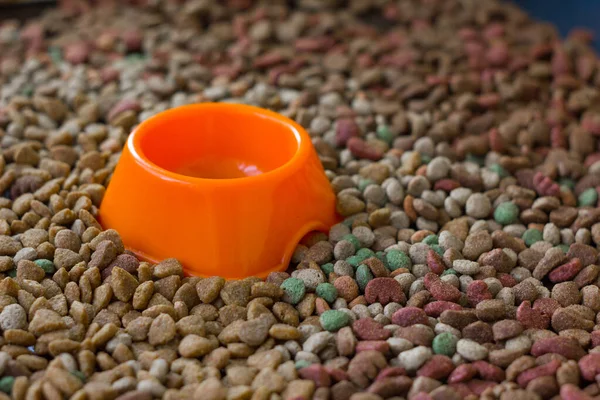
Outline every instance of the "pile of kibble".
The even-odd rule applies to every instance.
[[[189,0],[149,0],[133,6],[110,4],[88,9],[73,0],[35,20],[0,22],[0,399],[149,400],[153,398],[235,400],[328,400],[591,399],[600,397],[600,207],[600,63],[590,46],[592,34],[578,29],[562,41],[551,24],[535,23],[511,4],[489,0]],[[337,210],[345,219],[328,233],[309,234],[296,249],[288,272],[271,273],[266,280],[185,277],[180,262],[172,258],[155,265],[142,262],[125,249],[117,231],[103,231],[95,216],[129,131],[142,120],[171,107],[205,101],[241,102],[272,109],[298,121],[307,129],[337,196]]]

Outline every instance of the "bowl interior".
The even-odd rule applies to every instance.
[[[223,107],[196,107],[191,106],[167,111],[158,117],[147,121],[138,128],[139,151],[147,160],[161,168],[180,175],[197,178],[210,179],[236,179],[268,173],[288,163],[298,151],[300,146],[300,136],[293,126],[249,108]]]

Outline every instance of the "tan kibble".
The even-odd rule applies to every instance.
[[[202,356],[207,354],[214,349],[214,344],[211,340],[192,334],[182,339],[179,345],[178,350],[180,354],[184,357],[194,358]]]
[[[42,357],[34,355],[28,354],[24,354],[17,357],[16,356],[16,360],[29,369],[35,371],[41,370],[46,368],[48,364],[48,360]]]
[[[83,384],[78,378],[66,371],[62,369],[58,368],[49,368],[46,373],[46,378],[65,395],[70,396],[78,390],[82,388]]]
[[[93,305],[97,311],[106,308],[110,302],[113,295],[113,290],[110,284],[104,284],[99,286],[94,290],[93,301]]]
[[[57,339],[50,342],[48,346],[48,350],[51,355],[56,356],[65,353],[69,353],[76,352],[80,347],[80,343],[74,340],[68,339]]]
[[[308,399],[312,398],[314,392],[316,388],[315,383],[311,380],[292,380],[288,385],[283,394],[283,399],[299,397]]]
[[[135,319],[128,324],[126,330],[131,336],[134,341],[143,341],[147,339],[148,333],[153,320],[152,318],[142,316]]]
[[[136,278],[122,268],[116,267],[112,269],[110,284],[113,290],[114,296],[121,301],[127,302],[133,297],[136,290],[139,284]]]
[[[27,331],[19,329],[11,329],[4,331],[4,338],[8,344],[12,344],[24,346],[30,346],[34,344],[36,339],[34,335]]]
[[[106,325],[105,325],[97,332],[91,337],[92,345],[97,348],[103,345],[107,342],[114,337],[118,330],[117,326],[111,323]]]
[[[269,330],[269,335],[274,338],[280,340],[296,340],[300,338],[301,334],[299,330],[295,327],[290,325],[284,324],[274,324]]]
[[[66,327],[65,321],[61,318],[59,314],[54,311],[46,309],[38,309],[29,325],[28,330],[35,335],[39,336],[45,333],[62,329]]]
[[[143,310],[148,304],[154,293],[154,282],[150,281],[146,281],[138,286],[135,290],[135,292],[133,295],[133,303],[132,301],[133,307],[137,310]]]
[[[60,391],[53,385],[49,382],[44,382],[42,385],[42,392],[44,396],[45,399],[52,400],[59,400],[63,398],[63,397]]]
[[[150,345],[156,345],[165,344],[170,341],[175,337],[176,333],[176,329],[175,322],[172,317],[168,314],[161,314],[155,318],[150,327],[148,338]]]
[[[177,333],[183,337],[192,334],[203,337],[206,335],[205,323],[202,317],[198,315],[191,315],[180,319],[176,324]]]

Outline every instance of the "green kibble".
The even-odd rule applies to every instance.
[[[60,63],[62,60],[62,52],[60,48],[55,46],[52,46],[48,48],[48,53],[52,61],[56,64]]]
[[[291,304],[296,304],[300,302],[303,298],[305,294],[306,289],[303,281],[297,278],[292,277],[285,280],[281,285],[281,287],[284,291],[287,298]]]
[[[598,194],[595,188],[588,188],[579,195],[578,200],[579,206],[595,206],[597,202],[598,198]]]
[[[444,270],[440,276],[450,275],[450,274],[458,276],[458,272],[451,268],[448,269]]]
[[[17,271],[15,267],[14,269],[12,269],[7,272],[7,276],[8,276],[12,278],[16,278]]]
[[[54,265],[52,261],[45,259],[39,259],[34,261],[34,263],[44,270],[47,274],[51,274],[55,272],[56,270]]]
[[[444,253],[444,249],[439,245],[438,244],[434,244],[429,247],[436,252],[439,255],[443,257]]]
[[[507,225],[512,224],[518,221],[519,211],[518,206],[511,202],[504,202],[499,205],[494,212],[494,217],[495,221],[503,225]]]
[[[375,256],[381,261],[388,270],[390,269],[386,256],[385,252],[381,251],[378,251]]]
[[[363,257],[361,257],[357,255],[355,255],[348,257],[345,261],[347,262],[355,268],[356,268],[366,259]]]
[[[0,391],[10,395],[12,391],[13,383],[14,385],[15,378],[11,376],[6,376],[2,378],[0,378]]]
[[[489,170],[496,173],[502,178],[506,177],[510,175],[502,166],[496,163],[493,164],[489,166]]]
[[[321,326],[326,330],[331,332],[336,331],[350,324],[351,319],[350,319],[349,315],[342,311],[336,310],[327,310],[321,314],[320,319]]]
[[[392,272],[400,268],[405,268],[410,269],[412,266],[412,262],[409,256],[405,253],[399,250],[390,250],[386,255],[387,265],[388,263],[388,267]]]
[[[83,382],[85,383],[86,379],[86,375],[81,371],[77,370],[73,371],[71,371],[71,374],[75,376]]]
[[[362,179],[359,181],[358,188],[361,192],[365,190],[369,185],[376,184],[376,182],[370,179]]]
[[[455,336],[448,332],[444,332],[434,337],[432,344],[432,348],[434,353],[444,355],[451,357],[455,354],[456,350],[456,345],[458,340]]]
[[[334,285],[333,285],[329,283],[320,283],[316,288],[316,295],[321,298],[322,298],[329,303],[333,303],[337,298],[338,293],[337,290]]]
[[[295,367],[298,371],[299,370],[306,367],[310,366],[311,364],[309,361],[305,360],[299,360],[295,362]]]
[[[484,158],[477,156],[473,154],[470,153],[466,155],[465,160],[466,162],[470,162],[478,165],[482,168],[485,164],[485,162]]]
[[[527,229],[522,236],[522,238],[527,246],[529,247],[535,243],[543,240],[543,235],[541,231],[537,229]]]
[[[363,248],[359,250],[358,251],[356,254],[357,256],[362,257],[365,259],[375,256],[375,254],[371,249],[365,248]]]
[[[430,246],[439,244],[438,240],[438,236],[434,234],[430,235],[429,235],[422,240],[422,242]]]
[[[374,278],[370,270],[366,265],[362,264],[357,268],[357,269],[355,273],[356,280],[361,291],[365,292],[364,291],[369,281],[373,279]]]
[[[321,266],[321,270],[328,276],[330,273],[334,271],[334,264],[330,263],[326,263]]]
[[[556,246],[556,247],[561,249],[565,254],[569,252],[570,246],[565,244],[560,244]]]
[[[429,155],[421,154],[421,163],[424,164],[428,164],[432,159]]]
[[[33,93],[34,91],[34,87],[31,85],[27,85],[22,89],[21,94],[24,96],[30,97]]]
[[[569,178],[564,177],[559,179],[558,184],[561,186],[563,186],[571,190],[574,190],[575,188],[575,181]]]
[[[388,143],[391,143],[394,138],[394,136],[390,129],[385,125],[379,125],[377,129],[376,134],[378,138]]]
[[[352,234],[347,234],[342,237],[342,240],[344,240],[348,241],[353,244],[356,250],[358,251],[361,247],[360,242],[357,237]]]

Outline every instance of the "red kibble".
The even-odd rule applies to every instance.
[[[331,384],[331,380],[329,375],[324,366],[317,364],[313,364],[309,366],[304,368],[303,368],[298,371],[299,376],[303,379],[311,380],[315,383],[317,387],[329,387]]]
[[[429,286],[429,290],[431,294],[435,299],[440,301],[457,302],[462,296],[461,292],[457,288],[446,282],[439,280],[434,282]]]
[[[400,376],[404,376],[406,375],[406,371],[404,368],[400,367],[387,367],[380,371],[375,380],[376,381],[377,381],[390,377]]]
[[[374,341],[360,341],[356,346],[356,354],[364,351],[376,351],[385,354],[390,351],[390,346],[388,342],[384,340],[378,340]]]
[[[445,378],[453,371],[455,367],[452,361],[448,356],[442,355],[434,355],[431,359],[424,364],[417,372],[417,376],[422,376],[427,377],[438,380]]]
[[[462,310],[462,307],[458,304],[453,302],[445,301],[439,301],[439,300],[427,304],[423,309],[428,316],[436,318],[440,316],[444,311],[449,310]]]
[[[378,161],[383,157],[383,153],[381,150],[377,149],[370,145],[362,139],[355,137],[351,137],[347,142],[347,147],[354,156],[367,159],[374,161]]]
[[[429,322],[428,316],[426,314],[422,309],[415,307],[405,307],[395,312],[392,316],[392,321],[393,323],[402,327],[405,327],[417,324],[422,324],[427,325]]]
[[[554,50],[554,52],[551,63],[552,74],[556,77],[567,74],[571,71],[571,61],[565,49],[557,46]]]
[[[466,382],[472,379],[479,371],[471,364],[462,364],[455,368],[452,372],[448,379],[448,383],[457,383]]]
[[[593,348],[599,346],[600,346],[600,331],[596,330],[598,331],[593,331],[591,334],[591,347]]]
[[[562,127],[558,126],[554,126],[551,130],[551,144],[552,148],[566,148],[567,146],[567,139]]]
[[[560,192],[560,188],[558,184],[540,172],[537,172],[533,177],[533,185],[537,193],[541,196],[559,196]]]
[[[390,337],[392,333],[390,330],[384,328],[384,326],[371,318],[361,318],[353,323],[352,328],[357,337],[362,340],[384,340]]]
[[[576,276],[582,268],[581,262],[578,258],[574,258],[566,263],[552,270],[548,276],[551,282],[556,283],[562,282],[570,280]]]
[[[430,271],[438,275],[442,274],[445,270],[446,268],[444,263],[442,259],[435,251],[431,250],[428,250],[426,261]]]
[[[560,387],[560,398],[563,400],[593,400],[594,398],[584,391],[580,389],[576,386],[572,384],[565,384]]]
[[[486,390],[493,387],[497,385],[497,383],[496,382],[484,381],[475,379],[467,383],[467,385],[472,392],[479,396]]]
[[[505,273],[498,273],[496,277],[501,283],[503,287],[511,287],[515,286],[518,282],[517,281],[512,275]]]
[[[536,357],[549,353],[556,353],[561,355],[568,359],[578,360],[585,355],[585,352],[577,340],[569,337],[556,336],[536,341],[531,348],[531,354]],[[600,361],[600,354],[598,357]]]
[[[579,360],[578,364],[581,371],[581,376],[586,380],[590,381],[594,381],[599,374],[600,376],[600,353],[591,353],[584,356]]]
[[[539,310],[549,317],[551,317],[557,309],[561,307],[557,300],[550,298],[543,298],[535,300],[533,307],[534,310]]]
[[[596,136],[600,136],[600,115],[594,114],[589,114],[589,113],[584,115],[582,119],[581,126],[590,133]]]
[[[490,147],[493,151],[498,152],[502,152],[504,149],[504,140],[500,134],[497,128],[494,128],[489,131],[489,135]]]
[[[530,301],[523,301],[517,309],[516,316],[518,321],[527,329],[531,328],[538,329],[546,329],[549,327],[551,318],[545,313],[539,309],[532,309]]]
[[[530,381],[539,377],[545,376],[549,376],[554,375],[560,366],[561,362],[557,360],[553,360],[540,366],[529,369],[519,374],[517,378],[517,382],[521,387],[525,388]]]
[[[325,367],[325,368],[328,373],[333,380],[338,382],[350,379],[346,371],[343,370],[339,368],[334,368],[326,366]]]
[[[424,392],[420,392],[413,396],[411,400],[433,400],[433,399],[428,393]]]
[[[472,363],[474,368],[478,371],[480,377],[485,380],[498,382],[502,382],[505,378],[505,372],[500,368],[488,362],[484,361],[476,361]]]
[[[358,126],[354,120],[350,118],[344,118],[338,120],[336,124],[336,146],[343,146],[347,143],[350,138],[359,136],[359,130]]]
[[[449,384],[449,388],[450,387],[457,392],[461,398],[466,398],[464,397],[470,396],[474,394],[467,384],[463,383],[453,383]]]
[[[384,306],[391,302],[395,302],[403,304],[406,302],[406,297],[399,283],[395,279],[387,277],[379,277],[369,281],[365,289],[365,299],[370,304],[378,302]]]
[[[460,187],[460,183],[458,181],[451,179],[441,179],[434,184],[434,190],[442,190],[448,192],[449,192],[459,187]]]
[[[466,294],[470,304],[474,307],[480,302],[484,300],[489,300],[493,298],[493,297],[487,285],[484,281],[480,280],[476,280],[471,282],[467,288],[467,292]]]

